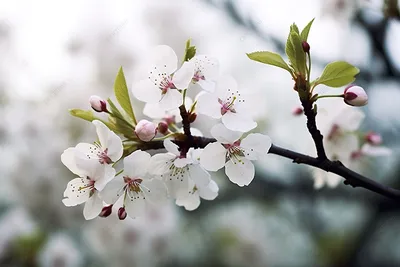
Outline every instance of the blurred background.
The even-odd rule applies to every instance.
[[[253,103],[259,131],[268,134],[277,145],[314,155],[311,139],[306,130],[304,117],[293,116],[292,110],[300,105],[289,75],[281,70],[250,61],[244,53],[267,49],[282,54],[290,25],[295,21],[301,29],[315,16],[309,39],[313,61],[313,76],[317,77],[327,63],[334,60],[346,60],[361,69],[357,81],[369,94],[369,103],[363,110],[367,116],[362,125],[362,131],[374,130],[383,136],[384,144],[393,150],[392,156],[370,160],[358,171],[380,182],[400,188],[399,148],[400,144],[400,17],[398,1],[330,0],[213,0],[55,1],[1,0],[0,5],[0,109],[3,115],[0,132],[0,266],[46,266],[50,267],[83,266],[227,266],[400,266],[400,209],[390,200],[362,189],[354,189],[341,183],[337,188],[314,189],[310,168],[293,164],[289,160],[270,155],[257,164],[256,178],[248,187],[240,188],[228,182],[223,173],[217,173],[215,178],[220,187],[220,195],[212,202],[204,201],[196,211],[189,212],[172,204],[152,211],[143,219],[119,221],[115,216],[85,221],[82,214],[83,207],[66,208],[61,201],[67,182],[75,176],[60,162],[60,154],[67,148],[81,142],[92,142],[96,135],[91,123],[69,116],[68,108],[89,109],[88,96],[95,94],[105,98],[113,96],[112,88],[118,68],[123,65],[129,86],[139,59],[152,45],[168,44],[182,57],[186,39],[191,38],[199,53],[212,55],[220,60],[221,72],[232,74],[242,87],[257,95]],[[199,116],[195,126],[206,135],[214,122]],[[144,104],[133,99],[135,113],[139,114]]]

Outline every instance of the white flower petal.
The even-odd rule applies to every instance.
[[[170,153],[161,153],[155,155],[151,157],[148,170],[150,174],[157,175],[162,175],[168,172],[169,171],[169,167],[173,164],[173,160],[177,157],[176,156]]]
[[[85,155],[87,159],[95,159],[99,160],[99,153],[101,153],[100,149],[96,146],[94,144],[84,143],[80,143],[76,145],[76,149],[81,153]]]
[[[318,190],[319,189],[320,189],[325,185],[327,177],[326,178],[327,174],[325,171],[318,169],[314,168],[312,171],[312,176],[314,180],[314,189]]]
[[[203,134],[199,129],[195,128],[191,128],[191,134],[194,136],[203,136]],[[183,132],[183,127],[182,130]]]
[[[143,102],[150,103],[158,103],[160,100],[162,96],[162,91],[159,86],[151,81],[147,78],[142,80],[137,81],[132,84],[132,88],[131,90],[133,95],[139,100]]]
[[[213,81],[217,79],[219,75],[219,63],[217,59],[215,58],[210,57],[206,55],[198,55],[193,58],[193,60],[195,63],[195,67],[196,71],[200,70],[202,75],[204,76],[205,80],[208,80]]]
[[[196,108],[197,113],[209,116],[213,118],[218,119],[222,117],[221,110],[221,105],[218,101],[218,97],[216,95],[212,94],[205,93],[198,96]]]
[[[176,205],[181,206],[182,206],[188,211],[192,211],[198,208],[200,204],[200,198],[198,193],[196,192],[192,193],[186,193],[188,194],[184,196],[176,199]]]
[[[163,181],[156,179],[152,179],[150,180],[146,180],[141,183],[141,187],[146,198],[146,200],[155,205],[159,205],[165,203],[167,200],[168,195],[166,186]]]
[[[194,182],[196,186],[201,187],[203,187],[207,186],[210,182],[211,181],[210,174],[199,165],[190,165],[189,168],[189,178]]]
[[[69,148],[65,150],[61,156],[61,160],[64,165],[73,173],[79,176],[82,174],[80,170],[76,165],[75,158],[75,154],[76,148]]]
[[[189,182],[188,175],[188,171],[186,167],[183,168],[178,170],[176,170],[176,169],[167,173],[167,174],[163,175],[163,178],[167,187],[169,196],[173,198],[178,198],[184,196],[188,191]]]
[[[63,195],[66,198],[62,200],[65,205],[68,206],[75,206],[81,204],[85,202],[89,199],[90,193],[90,189],[86,186],[88,186],[88,180],[87,180],[83,178],[75,178],[68,183]]]
[[[104,168],[108,165],[104,165],[100,164],[99,160],[94,158],[90,159],[88,159],[86,155],[81,152],[77,150],[76,151],[75,156],[75,160],[76,166],[80,171],[82,177],[87,178],[85,177],[90,177],[91,179],[96,180],[104,176]]]
[[[158,102],[156,103],[146,103],[143,110],[143,114],[153,119],[159,119],[163,118],[166,114],[166,111],[161,108]]]
[[[178,90],[174,89],[170,89],[164,94],[163,94],[161,99],[159,103],[160,108],[166,110],[171,110],[177,108],[182,105],[183,101],[182,99],[182,95]]]
[[[149,153],[145,152],[146,151],[137,150],[130,155],[125,158],[124,161],[124,174],[129,177],[131,178],[140,177],[144,176],[147,172],[151,157]]]
[[[231,75],[221,76],[217,83],[217,86],[215,92],[218,98],[225,99],[228,95],[228,89],[230,93],[231,92],[236,92],[238,87],[236,80],[231,76],[229,76]]]
[[[326,173],[326,185],[327,183],[328,187],[333,188],[337,187],[339,184],[343,179],[343,178],[335,174],[331,173]]]
[[[214,200],[218,195],[219,188],[216,182],[212,180],[210,180],[209,184],[205,187],[199,187],[198,190],[200,197],[206,200]]]
[[[363,145],[361,149],[362,154],[365,155],[374,157],[381,156],[388,156],[392,154],[392,150],[386,147],[382,146],[374,146],[367,143]]]
[[[123,153],[123,147],[121,138],[113,132],[103,123],[97,120],[95,120],[91,123],[95,124],[100,143],[103,149],[106,150],[107,148],[107,154],[110,159],[115,162],[116,161],[120,159]]]
[[[105,165],[104,168],[103,175],[95,180],[95,185],[94,183],[95,188],[99,191],[102,191],[107,184],[115,177],[116,172],[114,168],[110,165]]]
[[[193,164],[200,164],[200,161],[201,155],[203,151],[203,149],[198,149],[190,148],[187,154],[188,158],[190,158],[191,159]]]
[[[99,196],[97,192],[94,192],[94,193],[88,200],[85,204],[83,212],[84,217],[86,220],[90,220],[93,219],[99,215],[103,207],[103,202],[101,198]]]
[[[200,80],[195,83],[199,84],[201,87],[201,88],[208,92],[213,93],[215,90],[216,86],[216,82],[208,80]]]
[[[161,45],[154,47],[154,48],[151,52],[150,56],[150,60],[151,64],[155,67],[157,67],[157,70],[162,73],[172,74],[177,68],[178,64],[178,58],[176,54],[172,48],[166,45]]]
[[[177,156],[181,156],[180,155],[179,147],[174,143],[173,143],[171,139],[165,139],[163,142],[163,144],[166,150],[171,153]]]
[[[177,158],[176,160],[175,158],[174,164],[177,168],[181,168],[186,166],[187,165],[192,163],[192,160],[189,158]]]
[[[112,204],[116,203],[116,201],[124,195],[124,189],[123,189],[126,184],[123,179],[122,176],[118,176],[107,184],[104,189],[100,192],[100,197],[108,204]]]
[[[212,171],[216,171],[224,167],[225,163],[227,150],[219,143],[215,142],[216,143],[211,143],[206,146],[203,151],[200,158],[200,164],[207,170]]]
[[[184,62],[181,68],[175,72],[173,76],[172,81],[176,88],[181,89],[187,89],[194,75],[194,63],[189,61],[190,62]]]
[[[225,172],[228,177],[230,181],[240,186],[246,186],[250,184],[254,177],[255,173],[255,169],[253,163],[249,160],[241,156],[240,161],[231,159],[226,163],[225,168]]]
[[[267,154],[272,144],[271,139],[266,135],[261,134],[257,133],[252,133],[254,134],[250,134],[241,141],[240,147],[244,149],[245,151],[244,150],[245,157],[251,160],[257,160],[262,156],[263,156]]]
[[[353,131],[357,130],[360,126],[365,117],[365,114],[360,110],[354,107],[348,107],[341,112],[342,116],[338,116],[335,121],[335,122],[339,127],[345,131]]]
[[[234,131],[227,129],[223,124],[219,123],[221,124],[217,124],[211,128],[210,132],[213,137],[219,142],[223,144],[232,144],[236,141],[239,140],[242,135],[242,133],[237,131]]]
[[[247,132],[253,129],[257,126],[257,123],[250,118],[251,117],[244,116],[238,113],[234,113],[229,111],[222,116],[222,121],[225,126],[229,129],[233,131]]]
[[[145,196],[141,193],[137,193],[133,191],[128,190],[128,196],[127,194],[124,204],[125,202],[125,208],[128,215],[132,218],[140,217],[144,213],[146,206]]]

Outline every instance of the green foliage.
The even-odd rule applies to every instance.
[[[315,85],[322,84],[326,85],[330,87],[340,87],[349,84],[355,80],[355,76],[359,73],[359,69],[348,63],[344,61],[337,61],[328,64],[325,68],[321,76],[313,82]]]
[[[302,31],[300,35],[301,36],[301,40],[303,41],[307,41],[310,29],[313,23],[315,18],[311,20]]]
[[[109,121],[110,129],[118,133],[123,134],[126,138],[135,140],[136,139],[137,139],[135,134],[134,133],[134,129],[132,125],[126,121],[126,120],[122,114],[115,105],[110,98],[107,101],[110,107],[111,111],[111,113],[109,117]]]
[[[191,46],[191,41],[189,38],[186,43],[185,53],[184,57],[184,61],[188,61],[193,58],[196,54],[196,48],[195,46]]]
[[[303,50],[302,45],[302,41],[299,34],[296,30],[296,28],[291,27],[291,31],[288,37],[285,50],[291,64],[291,65],[295,71],[304,74],[306,73],[306,55]]]
[[[251,59],[262,63],[279,67],[288,71],[292,74],[292,71],[288,65],[279,54],[267,51],[256,51],[258,52],[248,53],[247,52],[247,56]]]
[[[24,235],[17,238],[12,244],[12,251],[13,257],[20,265],[18,266],[36,266],[37,257],[47,239],[47,237],[45,233],[41,231],[37,231],[28,235]]]
[[[117,100],[121,106],[122,108],[130,117],[135,123],[136,125],[136,120],[133,109],[131,103],[127,85],[122,67],[120,67],[119,71],[115,80],[114,87],[114,92]]]
[[[74,109],[70,109],[69,111],[71,115],[82,119],[90,122],[96,119],[96,118],[91,110]]]
[[[290,32],[297,32],[295,33],[300,34],[298,27],[294,22],[290,27]]]

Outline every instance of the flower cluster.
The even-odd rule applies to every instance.
[[[360,110],[349,106],[343,106],[338,103],[332,102],[332,106],[328,107],[323,111],[328,115],[320,122],[320,128],[324,136],[324,144],[328,157],[333,160],[339,160],[346,166],[348,166],[355,170],[360,171],[364,158],[369,157],[387,156],[391,154],[391,150],[381,145],[383,140],[381,136],[374,132],[363,132],[359,129],[365,117],[364,113]],[[331,187],[336,187],[343,178],[335,174],[326,172],[319,169],[313,169],[314,188],[322,188],[325,184]]]
[[[138,123],[131,107],[128,91],[119,90],[115,95],[125,112],[119,111],[111,100],[106,101],[94,95],[90,98],[89,103],[96,112],[110,115],[108,122],[91,114],[90,119],[97,129],[98,140],[92,144],[81,143],[64,151],[61,157],[62,163],[79,177],[69,182],[64,193],[63,203],[67,206],[76,206],[84,203],[84,217],[89,220],[98,216],[108,217],[114,209],[121,221],[128,216],[134,218],[142,216],[148,207],[165,203],[168,198],[173,199],[178,206],[182,206],[187,210],[195,210],[200,204],[200,199],[212,200],[217,197],[219,188],[210,173],[225,167],[225,173],[232,182],[240,186],[248,185],[254,179],[255,169],[252,162],[267,154],[272,142],[268,136],[257,133],[243,134],[255,128],[257,124],[246,112],[245,95],[239,91],[236,81],[231,76],[219,76],[218,60],[205,55],[189,55],[191,47],[187,47],[185,61],[181,64],[172,48],[164,45],[155,47],[140,70],[131,89],[133,96],[145,103],[143,113],[155,121],[142,119]],[[222,121],[210,129],[215,141],[199,146],[193,145],[193,140],[202,136],[200,131],[189,126],[197,118],[196,112]],[[194,102],[185,95],[195,83],[203,89]],[[151,156],[146,150],[162,143],[158,148],[165,148],[167,153],[157,153]],[[124,75],[122,82],[117,79],[115,88],[126,88]],[[124,168],[117,172],[114,168],[122,160]],[[183,129],[177,127],[181,117]],[[120,136],[124,136],[127,140],[122,140]]]

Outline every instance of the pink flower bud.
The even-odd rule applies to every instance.
[[[292,112],[293,115],[298,116],[303,114],[303,108],[299,107],[296,107]]]
[[[89,102],[91,106],[95,111],[100,112],[107,112],[107,105],[106,101],[100,98],[99,96],[94,95],[89,98]]]
[[[168,125],[167,123],[162,121],[163,122],[159,122],[158,126],[158,130],[161,134],[165,135],[169,133]]]
[[[118,217],[120,220],[124,220],[127,216],[127,215],[126,211],[124,207],[120,207],[122,208],[119,208],[118,213]]]
[[[368,102],[368,96],[362,87],[358,86],[348,86],[344,91],[344,102],[349,105],[354,106],[363,106],[367,104]]]
[[[102,210],[99,215],[99,217],[108,217],[110,214],[111,216],[112,210],[113,205],[107,205],[109,206],[104,206]]]
[[[155,136],[157,132],[157,126],[153,123],[149,121],[145,120],[140,120],[136,126],[135,129],[135,133],[140,140],[147,142],[152,140]]]
[[[375,145],[380,145],[382,143],[382,139],[381,135],[378,134],[374,132],[369,132],[365,137],[365,139],[369,144],[373,145],[377,146]]]

